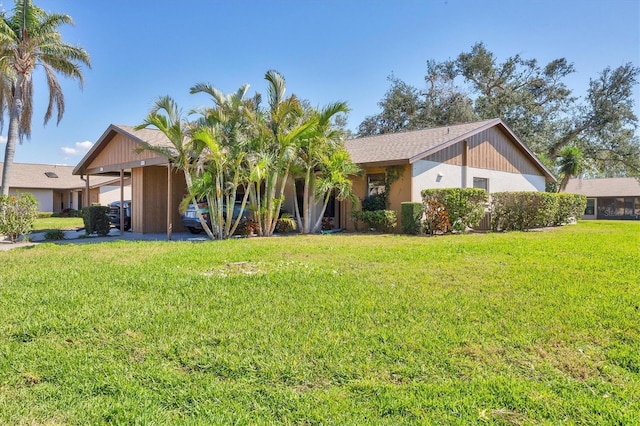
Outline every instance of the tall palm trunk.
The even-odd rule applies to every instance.
[[[13,162],[15,154],[16,145],[19,137],[19,127],[23,109],[22,88],[25,77],[19,74],[17,78],[10,114],[10,118],[7,141],[5,151],[5,158],[3,166],[1,195],[9,195],[10,184],[9,180],[12,172]]]

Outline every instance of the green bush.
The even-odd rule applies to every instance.
[[[468,227],[477,226],[484,217],[485,205],[488,201],[488,195],[486,191],[478,188],[443,188],[441,189],[426,189],[421,192],[424,203],[428,200],[435,200],[443,205],[450,219],[451,223],[450,230],[463,231]]]
[[[539,227],[551,226],[558,223],[558,215],[560,199],[559,194],[555,193],[541,192],[502,192],[492,194],[491,221],[491,226],[493,230],[524,230]]]
[[[60,229],[54,229],[46,232],[44,236],[45,240],[62,240],[66,237],[65,236],[64,230]]]
[[[354,211],[352,215],[356,229],[357,231],[359,228],[358,223],[363,223],[367,229],[373,229],[382,232],[389,232],[397,225],[397,212],[394,210],[378,210],[376,211]]]
[[[287,213],[283,213],[277,221],[275,231],[278,233],[291,233],[297,229],[297,225],[296,221],[291,214]]]
[[[37,214],[37,218],[45,218],[56,217],[57,214],[53,212],[38,212]]]
[[[584,213],[587,201],[587,197],[579,194],[563,193],[557,193],[557,212],[555,218],[555,224],[560,225],[570,223],[581,217]]]
[[[0,235],[4,235],[8,237],[11,242],[15,242],[19,237],[31,231],[38,214],[38,201],[31,193],[22,193],[18,196],[0,195]]]
[[[101,236],[108,235],[111,227],[108,216],[109,208],[108,206],[91,205],[93,206],[86,207],[82,209],[82,214],[86,235],[96,233]]]
[[[386,193],[382,192],[383,193],[374,194],[367,197],[361,201],[363,211],[378,211],[387,209],[387,198]]]
[[[401,220],[402,232],[406,234],[415,235],[419,233],[421,229],[421,224],[424,213],[424,207],[422,203],[416,202],[401,202]]]

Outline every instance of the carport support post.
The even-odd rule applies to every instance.
[[[167,240],[172,240],[172,209],[173,211],[172,202],[172,172],[171,163],[169,162],[167,166]]]
[[[90,189],[89,174],[86,175],[85,186],[85,193],[83,199],[84,197],[84,206],[87,207],[90,205],[90,195],[89,193]]]
[[[120,236],[121,234],[122,236],[125,231],[125,219],[124,196],[124,170],[120,168]]]

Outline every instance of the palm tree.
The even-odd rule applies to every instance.
[[[214,203],[209,205],[211,216],[217,227],[218,238],[223,239],[232,235],[241,221],[248,198],[249,192],[245,189],[244,195],[240,203],[240,209],[234,217],[234,210],[238,189],[242,186],[247,187],[248,175],[245,158],[246,154],[246,129],[247,121],[244,113],[245,103],[244,97],[249,88],[248,84],[243,85],[233,94],[225,95],[214,87],[208,84],[200,83],[191,88],[190,93],[205,93],[211,96],[214,106],[200,109],[201,118],[196,122],[196,128],[193,133],[193,143],[202,145],[203,149],[198,162],[200,174],[212,183],[205,189]]]
[[[296,157],[296,149],[299,140],[304,139],[313,129],[314,122],[303,119],[304,111],[300,102],[294,94],[285,98],[286,87],[284,77],[276,71],[271,70],[266,73],[265,78],[268,83],[268,110],[262,111],[258,108],[250,113],[253,126],[252,145],[249,150],[254,153],[252,161],[254,167],[251,171],[252,181],[250,186],[252,207],[255,217],[259,224],[259,235],[269,236],[274,233],[284,197],[284,192],[291,168]]]
[[[342,144],[334,147],[330,147],[321,164],[322,171],[315,189],[315,194],[316,199],[323,200],[323,205],[315,225],[311,228],[311,232],[319,232],[322,224],[322,220],[332,193],[338,201],[349,199],[355,203],[356,197],[352,190],[352,182],[350,177],[359,173],[360,169],[357,165],[353,163],[349,154]]]
[[[558,159],[559,174],[562,178],[559,187],[559,192],[563,192],[565,190],[570,178],[579,174],[582,168],[583,162],[583,155],[579,148],[572,146],[567,146],[560,151]]]
[[[30,138],[33,100],[33,84],[32,75],[37,65],[44,69],[49,92],[49,102],[44,118],[45,125],[53,115],[54,109],[57,110],[57,123],[62,119],[65,107],[62,89],[57,78],[57,73],[78,80],[82,89],[84,81],[81,70],[82,64],[90,68],[89,55],[83,48],[64,43],[58,30],[61,25],[73,23],[72,17],[64,14],[48,14],[32,4],[30,0],[17,1],[12,16],[1,15],[0,24],[0,72],[4,73],[5,84],[0,84],[0,103],[9,110],[9,125],[3,169],[1,194],[8,195],[16,143],[24,137]]]
[[[338,102],[329,105],[319,111],[312,110],[308,119],[313,125],[308,137],[299,139],[297,154],[297,169],[304,180],[302,197],[303,205],[298,207],[294,184],[294,196],[295,216],[302,233],[308,233],[313,232],[312,213],[316,199],[324,200],[326,194],[322,193],[317,198],[316,187],[316,181],[322,165],[328,164],[326,159],[330,157],[337,148],[341,146],[344,135],[343,131],[332,125],[332,118],[341,113],[346,113],[350,110],[345,102]],[[301,206],[303,215],[299,214]]]
[[[175,101],[167,95],[157,99],[142,124],[136,126],[136,130],[154,126],[165,135],[172,145],[170,148],[151,145],[147,143],[142,143],[142,148],[159,154],[168,158],[172,166],[183,171],[189,195],[185,199],[186,203],[195,202],[198,195],[194,182],[193,172],[194,170],[193,159],[198,157],[199,153],[195,151],[190,139],[189,131],[190,125],[187,121],[183,119],[181,111]],[[196,214],[200,223],[210,239],[215,239],[212,231],[206,222],[199,208],[195,208]]]

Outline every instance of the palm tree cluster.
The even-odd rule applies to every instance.
[[[210,227],[199,208],[196,213],[203,228],[210,238],[225,239],[235,232],[243,219],[242,211],[249,208],[257,225],[259,235],[270,236],[275,232],[285,197],[287,184],[294,189],[295,221],[302,233],[317,232],[332,193],[339,200],[353,198],[349,176],[358,172],[343,144],[345,134],[335,121],[338,116],[348,112],[348,106],[342,102],[333,103],[321,109],[311,107],[294,95],[286,95],[285,79],[278,72],[271,70],[264,75],[268,85],[266,106],[262,105],[260,93],[250,98],[246,97],[250,85],[243,85],[236,92],[226,95],[208,83],[195,84],[189,91],[193,94],[201,93],[209,95],[213,104],[190,112],[197,117],[189,121],[169,96],[158,98],[148,115],[137,128],[155,127],[168,138],[173,147],[165,148],[144,144],[143,148],[165,155],[173,166],[184,173],[188,192],[181,208],[205,199],[209,207]],[[296,178],[303,180],[302,205],[298,205],[294,182]],[[240,214],[234,213],[235,205],[240,205]]]
[[[33,73],[38,66],[44,70],[49,91],[48,105],[44,118],[45,125],[57,110],[57,123],[62,119],[65,108],[64,98],[57,74],[78,80],[83,87],[82,66],[90,67],[89,55],[83,48],[64,43],[58,30],[61,25],[74,24],[72,19],[69,15],[54,13],[49,14],[32,4],[30,0],[16,1],[12,15],[0,14],[0,124],[3,124],[4,114],[8,110],[9,122],[3,169],[1,195],[8,195],[13,162],[17,142],[31,135],[31,123],[33,108]]]

